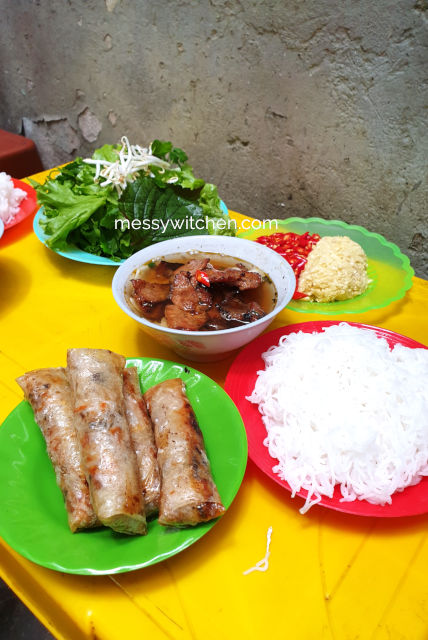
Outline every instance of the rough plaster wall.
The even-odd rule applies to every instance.
[[[428,59],[427,52],[428,0],[344,0],[246,0],[164,0],[156,3],[126,0],[75,0],[52,2],[48,0],[0,0],[0,127],[19,133],[22,129],[37,142],[46,166],[63,162],[107,142],[115,142],[125,133],[135,142],[147,143],[155,137],[169,139],[186,150],[198,175],[218,184],[220,192],[229,207],[260,218],[318,215],[363,225],[397,243],[408,256],[419,275],[428,277],[427,93]]]

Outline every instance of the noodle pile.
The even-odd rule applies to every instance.
[[[280,462],[272,470],[288,482],[294,495],[303,488],[309,493],[301,514],[321,500],[321,495],[332,497],[335,485],[340,485],[341,501],[365,500],[374,504],[391,503],[392,494],[420,481],[422,476],[428,475],[428,349],[412,349],[397,344],[391,351],[385,339],[377,337],[374,332],[343,323],[326,328],[320,333],[306,334],[301,332],[283,336],[277,346],[272,347],[263,355],[265,370],[260,371],[250,401],[257,404],[267,431],[266,445],[271,456]]]

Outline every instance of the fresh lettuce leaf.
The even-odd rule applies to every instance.
[[[120,216],[117,204],[107,202],[105,206],[99,209],[78,228],[71,232],[68,240],[83,250],[93,254],[105,256],[118,261],[123,258],[128,257],[133,252],[130,248],[130,233],[116,228],[116,221]]]
[[[194,190],[201,189],[205,184],[204,180],[195,178],[192,168],[188,165],[184,165],[181,169],[177,174],[178,179],[177,184],[183,187],[181,188]]]
[[[199,203],[203,210],[205,214],[209,217],[218,217],[222,218],[226,216],[225,215],[222,210],[220,204],[220,199],[218,195],[217,187],[214,185],[206,182],[201,191],[199,199]]]
[[[207,182],[201,191],[199,199],[199,203],[207,219],[207,228],[210,234],[215,235],[235,235],[235,227],[228,215],[223,212],[220,205],[220,200],[216,186]]]
[[[106,203],[106,196],[84,196],[72,194],[67,187],[63,187],[64,199],[60,213],[54,217],[50,217],[41,225],[48,237],[46,243],[51,248],[64,248],[68,234],[73,230],[82,225],[96,211]]]
[[[118,158],[118,153],[120,149],[120,145],[112,145],[106,144],[94,151],[92,158],[100,160],[106,160],[110,162],[116,162]],[[86,166],[91,166],[90,164]]]
[[[49,179],[42,185],[38,184],[34,185],[37,192],[38,203],[44,207],[44,215],[46,220],[40,224],[48,237],[47,244],[52,249],[66,249],[69,234],[82,225],[98,210],[105,207],[107,202],[115,204],[117,213],[117,194],[112,188],[102,189],[94,182],[95,168],[85,163],[79,158],[65,166],[55,178]]]

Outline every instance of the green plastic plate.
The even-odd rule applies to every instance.
[[[363,248],[368,258],[368,274],[371,280],[368,289],[362,294],[350,300],[325,303],[319,303],[302,300],[291,300],[286,308],[299,312],[330,315],[335,315],[347,313],[360,313],[384,307],[397,300],[401,299],[411,287],[414,271],[407,256],[403,255],[398,247],[379,234],[370,232],[361,226],[351,225],[341,221],[323,219],[314,217],[305,219],[296,217],[283,220],[277,220],[278,228],[243,231],[239,233],[239,237],[251,240],[255,240],[259,236],[270,235],[276,232],[291,232],[302,234],[306,232],[317,233],[321,236],[348,236]]]
[[[62,495],[56,484],[54,471],[47,454],[44,439],[34,420],[30,405],[23,401],[9,415],[0,429],[0,534],[14,550],[35,563],[62,572],[87,575],[120,573],[152,565],[181,552],[201,538],[216,524],[217,520],[194,527],[179,529],[161,527],[155,519],[149,522],[147,536],[131,537],[117,534],[108,529],[99,529],[72,534],[69,529]],[[213,476],[225,507],[230,506],[239,488],[245,471],[247,459],[247,440],[241,417],[233,402],[220,386],[203,374],[189,367],[168,361],[137,358],[127,360],[127,366],[138,366],[143,390],[167,379],[179,377],[184,380],[189,398],[202,430]]]

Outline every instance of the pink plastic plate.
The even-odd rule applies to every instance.
[[[237,406],[244,421],[248,441],[249,457],[266,475],[291,492],[290,486],[271,470],[278,462],[269,455],[268,449],[262,444],[267,434],[257,406],[245,399],[252,393],[256,380],[258,371],[264,368],[263,353],[271,346],[277,344],[281,336],[300,331],[307,333],[321,332],[323,328],[340,323],[336,321],[313,321],[282,327],[260,336],[241,351],[234,361],[226,377],[225,389]],[[319,504],[330,509],[357,515],[381,517],[399,517],[424,514],[428,512],[428,477],[424,477],[421,482],[393,495],[391,505],[373,505],[364,500],[356,500],[352,502],[340,502],[341,494],[337,486],[332,498],[323,497]],[[379,337],[385,338],[391,347],[398,343],[411,348],[428,348],[414,340],[383,328],[357,323],[348,324],[373,331]],[[305,499],[308,491],[302,490],[296,494]]]
[[[33,187],[17,179],[13,178],[12,179],[15,188],[22,189],[27,193],[27,197],[22,200],[19,211],[9,223],[5,224],[5,230],[6,230],[14,226],[35,212],[37,208],[37,201],[36,192]]]

